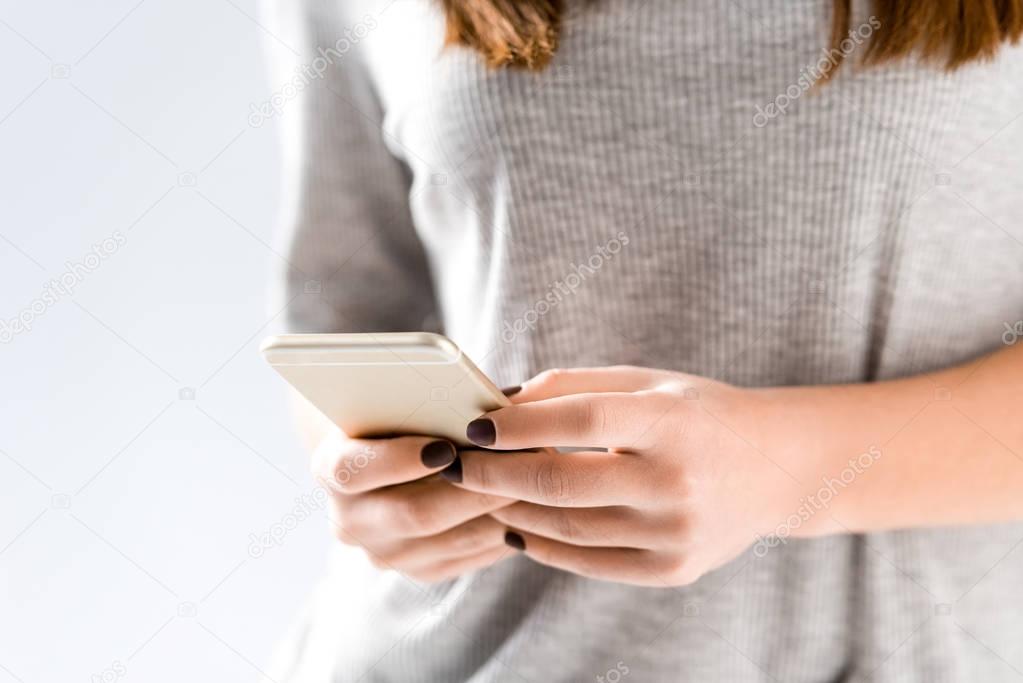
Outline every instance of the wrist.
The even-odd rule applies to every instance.
[[[759,438],[758,448],[773,467],[783,470],[788,485],[770,494],[773,502],[767,513],[770,534],[801,538],[860,530],[858,510],[869,496],[865,495],[867,473],[882,457],[880,445],[870,428],[862,429],[868,419],[864,409],[867,404],[850,385],[825,387],[784,387],[752,390],[755,398]]]

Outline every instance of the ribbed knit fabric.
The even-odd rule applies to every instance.
[[[1023,48],[1006,48],[995,61],[948,74],[910,61],[867,70],[855,67],[855,53],[828,86],[804,91],[799,82],[826,44],[832,3],[826,0],[597,0],[571,3],[562,46],[546,72],[489,71],[466,49],[441,50],[442,20],[428,0],[279,0],[272,31],[301,54],[283,65],[279,106],[287,125],[290,264],[280,290],[293,331],[444,330],[500,384],[515,384],[546,368],[624,363],[686,371],[746,386],[861,382],[925,372],[991,352],[1023,309]],[[342,552],[280,660],[275,679],[292,681],[474,681],[1009,681],[1023,676],[1023,525],[1002,525],[788,541],[761,557],[751,551],[686,588],[640,588],[582,579],[517,557],[453,582],[430,586],[369,568],[356,552]],[[783,114],[765,108],[786,91],[792,96]],[[854,28],[869,25],[865,3],[858,1]]]

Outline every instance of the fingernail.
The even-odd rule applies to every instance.
[[[462,467],[462,463],[459,457],[456,457],[452,463],[439,473],[445,479],[451,482],[458,483],[462,481],[463,476]]]
[[[501,390],[504,395],[509,397],[519,393],[522,389],[522,385],[517,385],[509,387],[503,388]]]
[[[451,464],[455,459],[457,455],[454,445],[448,441],[442,440],[438,440],[429,443],[424,446],[421,451],[421,458],[422,462],[426,467],[431,468],[443,467]]]
[[[478,445],[485,446],[489,446],[495,443],[496,439],[496,430],[494,422],[488,418],[479,418],[469,423],[466,430],[466,435],[469,440]]]
[[[507,545],[520,551],[525,551],[525,542],[523,537],[518,533],[511,531],[506,531],[504,539]]]

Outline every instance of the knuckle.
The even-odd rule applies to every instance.
[[[673,478],[673,484],[675,500],[680,501],[687,501],[692,498],[697,488],[697,483],[691,473],[687,472],[679,472]]]
[[[350,492],[350,477],[344,474],[344,454],[333,454],[329,457],[321,459],[311,465],[310,470],[315,480],[332,495]]]
[[[466,529],[455,534],[449,539],[447,551],[459,554],[475,549],[482,540],[482,535],[477,529]]]
[[[570,478],[562,467],[550,459],[545,459],[532,467],[530,473],[530,484],[538,497],[555,505],[570,503],[575,497],[574,487]]]
[[[692,584],[700,578],[701,574],[686,558],[676,556],[666,559],[663,563],[663,572],[666,576],[667,580],[673,585],[680,586]]]
[[[417,569],[410,570],[402,570],[401,573],[408,578],[418,583],[430,583],[430,579],[428,577],[428,571]]]
[[[361,535],[361,530],[358,521],[360,516],[343,500],[334,500],[328,516],[332,535],[344,545],[357,546],[361,545],[358,539]]]
[[[400,532],[415,537],[430,535],[436,533],[441,530],[441,519],[437,506],[428,495],[412,497],[404,497],[395,501],[393,513]]]
[[[425,583],[432,584],[439,583],[448,578],[445,572],[440,569],[428,568],[430,569],[420,569],[409,572],[405,572],[406,576],[420,583]]]
[[[658,571],[670,577],[671,582],[675,583],[678,578],[685,572],[687,568],[685,559],[680,556],[674,555],[663,557],[657,564]]]
[[[322,439],[315,447],[309,462],[310,473],[319,478],[330,479],[337,464],[351,444],[350,440],[342,437],[336,433],[331,433]]]
[[[309,460],[308,469],[309,473],[318,484],[330,491],[334,490],[332,471],[333,471],[333,466],[337,459],[337,455],[333,453],[325,455],[320,447]]]
[[[482,511],[487,511],[495,508],[499,508],[506,499],[497,494],[481,493],[476,493],[478,502],[477,508]]]
[[[563,512],[559,512],[554,515],[552,521],[552,525],[556,534],[565,539],[570,540],[575,539],[580,535],[581,531],[578,524],[574,521],[570,515]]]
[[[492,476],[489,468],[484,460],[480,458],[468,457],[468,453],[461,456],[463,476],[463,480],[474,482],[480,487],[484,489],[488,489],[492,483]]]
[[[640,413],[654,417],[656,419],[634,421],[630,424],[621,425],[626,428],[625,432],[632,439],[636,448],[643,449],[652,448],[664,443],[677,444],[681,442],[683,431],[688,423],[688,405],[680,404],[669,394],[662,393],[656,389],[634,392],[633,398]]]
[[[584,576],[595,578],[599,578],[604,574],[602,564],[588,554],[583,554],[574,560],[578,572]]]
[[[330,473],[328,483],[330,488],[333,492],[341,494],[349,494],[354,492],[354,488],[350,474],[340,460]]]
[[[495,525],[491,524],[475,524],[464,527],[462,532],[455,535],[452,549],[457,552],[464,552],[473,551],[478,549],[486,544],[494,534]]]
[[[367,552],[366,554],[371,565],[378,570],[393,570],[394,568],[392,564],[386,559],[381,556]]]
[[[615,431],[615,415],[607,403],[602,400],[589,400],[582,403],[582,407],[577,416],[578,424],[572,426],[584,433],[595,433],[600,434],[611,433]]]
[[[688,539],[691,529],[690,519],[685,514],[676,514],[669,517],[664,524],[664,528],[669,537],[669,540],[674,543],[685,543]]]
[[[356,492],[364,488],[359,481],[361,474],[370,467],[376,456],[376,451],[367,445],[356,450],[347,452],[336,459],[331,473],[331,479],[335,489],[342,493],[349,493]]]
[[[654,388],[637,393],[638,398],[643,404],[646,410],[660,414],[665,414],[672,413],[678,416],[686,416],[691,409],[691,404],[679,402],[677,397],[673,392],[664,390],[662,385]]]
[[[535,377],[535,381],[538,385],[545,386],[558,382],[558,380],[566,376],[569,372],[568,370],[561,368],[551,368],[541,372]]]
[[[668,494],[675,503],[681,503],[683,507],[689,506],[698,496],[698,474],[696,470],[698,466],[694,464],[694,460],[700,456],[695,454],[682,456],[678,451],[671,451],[666,454],[666,459],[653,463],[648,473],[652,480],[658,482],[660,487]],[[669,442],[669,447],[677,449],[677,444]]]
[[[387,516],[400,533],[411,535],[420,535],[427,521],[428,513],[421,501],[408,497],[398,497],[388,504]]]
[[[493,490],[496,482],[495,472],[491,461],[485,457],[469,457],[462,455],[463,481],[475,483],[473,484],[484,491]]]
[[[331,532],[335,539],[344,545],[356,547],[362,547],[358,539],[358,533],[353,531],[350,525],[339,521],[331,524]]]

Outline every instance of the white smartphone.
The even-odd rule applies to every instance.
[[[461,445],[470,445],[465,436],[466,425],[483,413],[510,404],[507,398],[452,341],[441,335],[422,332],[402,333],[328,334],[292,334],[269,337],[262,343],[261,352],[270,365],[316,408],[350,437],[367,437],[409,434],[421,434],[443,437]]]

